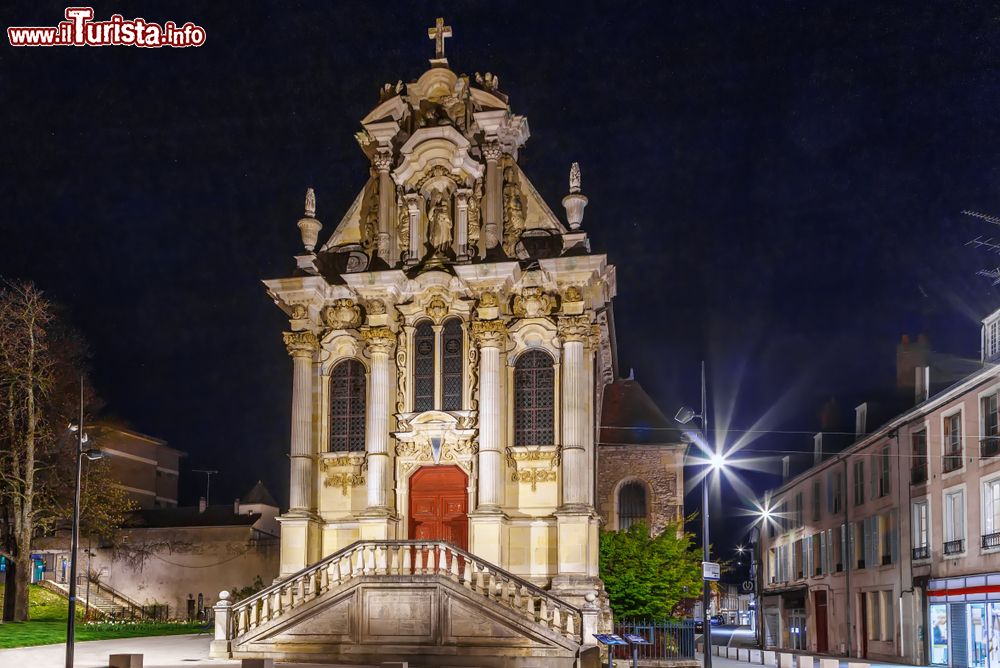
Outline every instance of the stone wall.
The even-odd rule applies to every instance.
[[[618,530],[616,494],[623,484],[633,480],[643,482],[647,492],[647,520],[654,532],[661,532],[670,521],[683,518],[683,491],[684,487],[683,466],[684,448],[676,445],[601,445],[598,452],[597,509],[603,520],[605,530]]]

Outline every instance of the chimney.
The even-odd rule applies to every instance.
[[[824,454],[823,449],[823,433],[819,432],[814,435],[814,466],[819,464],[822,462]]]
[[[896,350],[896,382],[898,391],[908,394],[909,390],[913,388],[914,370],[919,367],[928,365],[930,350],[930,343],[928,337],[922,332],[914,342],[909,335],[903,334]]]
[[[234,502],[233,509],[233,511],[235,515],[239,515],[240,513],[240,499],[236,498]]]
[[[855,408],[855,438],[860,438],[867,433],[867,410],[868,406],[867,402],[863,402]]]
[[[918,405],[929,398],[930,388],[930,366],[918,366],[915,370],[915,401]]]
[[[207,507],[207,502],[205,497],[200,497],[199,502],[199,513],[204,513]]]
[[[789,477],[790,469],[790,455],[786,455],[781,458],[782,466],[782,482],[786,481]]]

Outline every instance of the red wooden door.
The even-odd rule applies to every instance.
[[[463,549],[468,548],[468,498],[466,474],[456,466],[428,466],[418,470],[410,479],[409,538],[421,540],[443,540]]]
[[[828,653],[828,634],[827,611],[827,591],[814,591],[815,626],[816,628],[817,653]]]

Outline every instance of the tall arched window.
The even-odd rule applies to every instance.
[[[335,365],[331,373],[330,388],[330,451],[365,451],[366,403],[365,368],[358,360],[346,360]]]
[[[635,481],[624,484],[620,489],[618,496],[618,530],[626,530],[633,524],[646,521],[647,508],[645,487],[639,482]]]
[[[435,389],[434,375],[435,361],[435,335],[431,323],[426,320],[417,325],[414,335],[414,411],[419,412],[434,409]]]
[[[515,446],[532,445],[550,445],[554,443],[554,370],[552,357],[544,351],[532,350],[521,355],[516,361],[514,375],[514,442]]]
[[[450,411],[462,409],[463,372],[463,335],[460,321],[452,318],[445,323],[442,333],[442,382],[443,410]]]

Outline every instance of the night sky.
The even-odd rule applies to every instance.
[[[733,405],[732,425],[803,433],[761,435],[747,447],[766,453],[810,447],[822,401],[893,385],[895,345],[902,333],[927,332],[936,350],[978,358],[978,320],[1000,305],[997,290],[974,272],[997,262],[964,244],[993,227],[960,214],[966,208],[1000,215],[1000,10],[983,3],[769,2],[378,3],[358,2],[96,3],[95,15],[195,23],[207,29],[207,45],[190,49],[84,48],[0,49],[0,95],[3,99],[0,276],[34,280],[68,311],[91,345],[94,381],[112,415],[189,453],[182,474],[182,502],[195,502],[204,482],[189,469],[218,468],[212,499],[227,502],[261,479],[286,503],[291,367],[280,338],[287,322],[259,281],[292,273],[304,188],[314,186],[325,240],[367,178],[367,164],[353,137],[383,82],[416,80],[433,51],[425,30],[441,15],[455,30],[446,47],[453,70],[497,73],[515,112],[528,116],[532,134],[519,162],[558,214],[571,161],[581,162],[591,245],[618,266],[617,331],[623,375],[630,370],[670,416],[681,402],[698,402],[698,361],[707,358],[714,415]],[[56,25],[66,3],[32,2],[0,8],[3,25]]]

